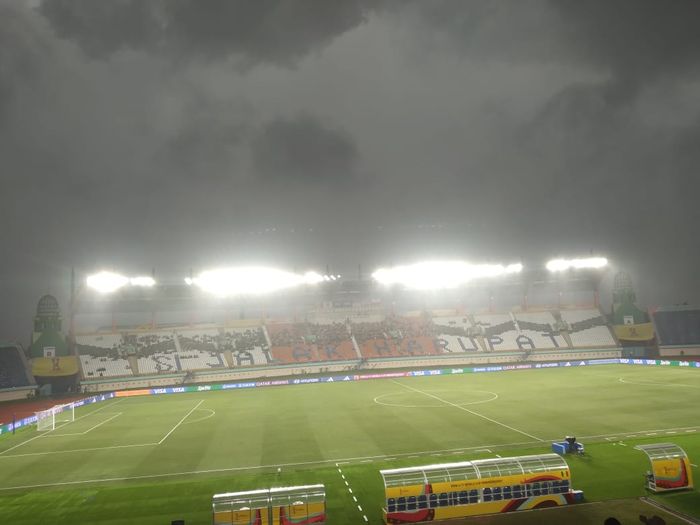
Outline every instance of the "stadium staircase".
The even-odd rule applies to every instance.
[[[559,327],[559,334],[563,337],[567,344],[568,348],[573,348],[574,346],[570,336],[569,329],[570,328],[567,324],[562,318],[560,311],[552,311],[552,314],[555,319],[555,325],[552,327],[556,330]],[[567,329],[563,329],[564,326]]]
[[[356,354],[359,360],[364,358],[361,352],[361,350],[354,336],[355,335],[351,335],[351,341]]]
[[[235,364],[234,358],[231,350],[226,350],[222,352],[227,366],[229,368],[234,368]]]
[[[262,326],[262,330],[265,338],[266,343],[268,348],[272,348],[272,342],[268,332],[267,327],[264,323]]]
[[[28,384],[35,384],[35,380],[31,372],[31,367],[23,350],[21,350],[17,353],[19,353],[20,359],[22,363],[25,374],[26,379]]]
[[[173,336],[173,340],[176,352],[179,354],[182,352],[182,348],[180,343],[178,334],[174,331],[172,334]]]
[[[128,355],[127,359],[131,368],[133,375],[139,375],[138,360],[138,355]]]

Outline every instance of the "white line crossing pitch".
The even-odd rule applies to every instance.
[[[202,404],[204,400],[200,400],[195,407],[192,408],[174,427],[157,443],[159,445],[163,443],[185,420],[189,415],[193,412]]]
[[[531,438],[540,442],[544,442],[545,440],[533,435],[498,421],[454,403],[453,403],[431,393],[425,392],[392,379],[389,381],[391,381],[405,388],[435,399],[443,403],[464,411],[498,425]]]

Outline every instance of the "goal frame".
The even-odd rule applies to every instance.
[[[66,404],[56,405],[46,410],[36,412],[37,421],[36,422],[38,431],[54,431],[59,423],[69,423],[75,420],[75,403],[68,403]]]

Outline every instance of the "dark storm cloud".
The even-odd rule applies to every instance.
[[[29,82],[35,80],[41,73],[41,66],[44,61],[50,59],[51,51],[49,41],[42,30],[41,25],[27,17],[15,2],[1,2],[0,8],[0,126],[2,126],[3,113],[7,111],[18,92]]]
[[[627,97],[635,95],[646,83],[658,80],[665,75],[694,75],[700,71],[698,52],[700,48],[700,34],[694,22],[700,17],[700,3],[694,0],[663,2],[652,0],[622,0],[611,2],[607,0],[530,0],[521,2],[480,0],[465,2],[457,0],[438,0],[431,2],[398,3],[398,11],[403,7],[409,16],[433,31],[433,39],[423,36],[427,44],[435,45],[435,35],[441,36],[462,54],[480,59],[495,59],[515,64],[553,62],[593,67],[617,86],[607,94],[618,96],[610,102],[620,103]]]
[[[195,90],[188,96],[183,96],[176,119],[171,125],[158,156],[159,161],[169,169],[184,177],[230,179],[241,178],[232,171],[231,167],[236,165],[250,133],[250,115],[246,107],[235,100],[218,98]]]
[[[265,125],[252,144],[253,164],[256,170],[265,180],[295,184],[334,184],[343,186],[353,183],[355,178],[359,154],[356,144],[348,134],[340,130],[329,128],[317,119],[306,113],[292,118],[279,118]]]
[[[179,58],[196,57],[211,59],[232,56],[240,59],[244,64],[257,62],[290,63],[330,42],[339,35],[364,22],[375,1],[371,0],[357,0],[338,2],[323,0],[179,0],[120,0],[109,2],[96,2],[92,0],[44,0],[42,7],[43,12],[62,36],[75,39],[90,56],[103,57],[123,49],[129,49],[160,53]]]
[[[574,54],[587,61],[610,69],[619,80],[631,85],[649,79],[655,79],[664,74],[693,73],[700,71],[700,33],[697,29],[696,22],[700,16],[700,3],[694,0],[677,0],[670,2],[661,2],[653,0],[619,0],[614,2],[599,0],[581,2],[574,0],[550,0],[550,5],[559,15],[566,30],[566,40]]]
[[[0,292],[13,307],[2,312],[1,322],[9,336],[25,334],[37,296],[52,288],[65,303],[66,276],[73,265],[87,271],[106,266],[125,271],[148,272],[154,265],[162,275],[179,275],[185,268],[257,259],[301,267],[375,265],[413,257],[546,257],[554,253],[572,255],[594,249],[621,259],[654,303],[700,297],[690,273],[700,260],[693,225],[700,220],[696,203],[700,112],[698,2],[531,0],[334,1],[56,0],[0,0],[0,187],[2,195],[0,242],[9,248],[0,259]],[[668,257],[683,246],[684,257]]]

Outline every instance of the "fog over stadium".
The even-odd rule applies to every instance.
[[[700,57],[700,2],[539,0],[521,1],[284,1],[0,0],[0,297],[0,339],[27,342],[37,298],[48,291],[67,303],[71,267],[84,274],[108,268],[130,276],[155,275],[181,276],[223,266],[264,265],[296,272],[356,273],[360,264],[369,275],[378,268],[434,259],[543,266],[550,258],[603,255],[631,274],[643,305],[700,302],[698,225],[700,221]]]

